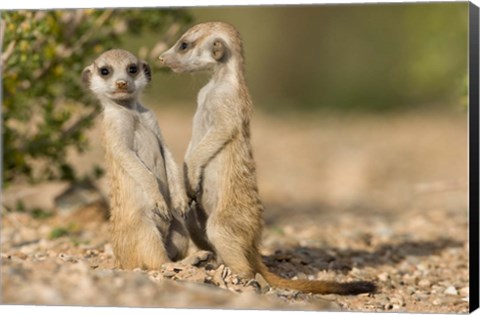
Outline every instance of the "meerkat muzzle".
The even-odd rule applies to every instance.
[[[117,80],[116,83],[117,88],[120,90],[126,90],[127,88],[127,82],[123,80]]]

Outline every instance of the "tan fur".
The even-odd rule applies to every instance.
[[[82,77],[85,82],[102,103],[103,109],[103,143],[105,150],[105,160],[110,182],[111,230],[111,240],[114,253],[120,267],[130,269],[134,268],[159,269],[163,263],[185,257],[188,247],[188,239],[187,232],[178,218],[172,214],[184,215],[188,207],[186,195],[177,167],[170,152],[164,143],[154,114],[138,101],[140,93],[150,80],[151,75],[149,66],[127,51],[115,49],[104,53],[96,59],[94,63],[84,69]],[[109,69],[109,74],[102,76],[101,71],[105,68]],[[128,72],[133,65],[138,71],[132,74]]]
[[[182,36],[175,45],[159,57],[162,62],[176,72],[189,72],[207,70],[213,73],[211,80],[199,92],[197,110],[194,117],[192,138],[185,157],[185,167],[187,192],[197,206],[188,216],[188,228],[193,241],[200,248],[214,251],[219,259],[224,262],[236,273],[249,278],[260,272],[271,285],[308,292],[323,293],[354,294],[374,291],[375,287],[372,283],[363,281],[346,283],[320,281],[288,280],[272,274],[263,263],[258,250],[263,226],[262,214],[264,210],[258,192],[255,167],[250,140],[250,121],[252,113],[252,104],[244,77],[244,67],[243,46],[238,31],[231,25],[221,22],[210,22],[195,25]]]

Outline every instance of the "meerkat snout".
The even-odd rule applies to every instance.
[[[116,83],[117,89],[122,90],[127,90],[128,86],[128,83],[124,80],[117,80]]]
[[[227,24],[214,24],[204,23],[193,27],[184,34],[173,46],[158,57],[161,64],[170,68],[175,72],[189,72],[207,70],[211,70],[217,66],[221,66],[228,63],[233,52],[241,50],[240,44],[231,34],[234,30],[225,26]]]

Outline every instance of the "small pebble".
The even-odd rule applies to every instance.
[[[386,282],[389,278],[390,280],[390,277],[388,273],[384,272],[382,274],[381,272],[378,276],[378,279],[383,282]]]
[[[113,255],[113,249],[110,243],[106,243],[108,244],[105,244],[104,249],[104,253],[106,254],[114,256]]]
[[[396,304],[392,304],[392,310],[397,310],[401,309],[401,305]]]
[[[239,277],[235,276],[234,278],[233,276],[232,283],[232,284],[236,285],[240,283],[240,281],[241,281]]]
[[[167,270],[163,272],[163,276],[167,278],[170,278],[176,275],[177,273],[171,270]]]
[[[404,282],[405,283],[410,284],[414,284],[416,280],[416,279],[415,275],[405,274],[402,278]]]
[[[261,292],[261,288],[260,284],[255,280],[253,279],[249,281],[248,282],[245,286],[248,287],[252,287],[256,293],[260,293]]]
[[[256,282],[259,284],[262,289],[266,289],[268,290],[270,286],[269,285],[268,283],[260,273],[257,273],[255,277]]]
[[[78,260],[73,257],[73,256],[62,253],[58,254],[58,256],[62,261],[67,262],[75,262]]]
[[[469,296],[469,287],[463,287],[465,288],[461,288],[459,291],[460,295],[465,296]]]
[[[427,279],[423,279],[419,281],[418,284],[421,287],[429,287],[431,286],[431,282]]]
[[[458,295],[458,292],[454,286],[450,286],[448,287],[446,288],[448,289],[445,289],[444,293],[448,295]]]
[[[404,299],[400,296],[394,296],[396,297],[392,297],[390,300],[392,304],[397,304],[401,306],[405,305]]]
[[[428,299],[428,295],[423,293],[418,292],[414,295],[417,302],[418,301],[422,301]]]
[[[421,264],[416,265],[417,269],[421,271],[426,271],[428,270],[428,266],[423,263],[419,263]]]
[[[409,295],[411,295],[415,294],[416,290],[415,287],[412,286],[408,286],[406,290]]]
[[[432,304],[438,306],[444,303],[443,302],[441,299],[436,299],[434,300],[433,300]]]

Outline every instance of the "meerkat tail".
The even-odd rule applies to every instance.
[[[265,279],[269,284],[275,287],[290,289],[300,291],[305,293],[322,294],[354,295],[364,293],[371,293],[376,291],[376,286],[372,282],[364,281],[360,281],[344,282],[344,283],[332,281],[312,280],[292,280],[283,278],[269,271],[267,267],[260,260],[257,264],[257,270]]]

